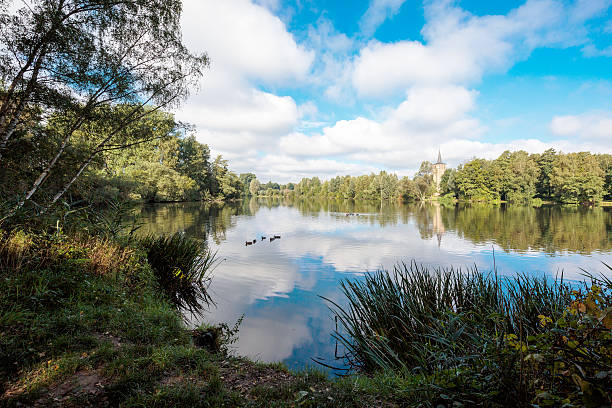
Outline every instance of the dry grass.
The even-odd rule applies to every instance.
[[[108,239],[92,237],[73,237],[69,239],[65,238],[56,242],[19,230],[8,232],[0,231],[0,271],[11,272],[18,272],[26,268],[44,268],[58,263],[68,258],[79,257],[84,270],[102,276],[111,275],[122,269],[135,251],[128,247],[123,247]]]
[[[122,247],[108,239],[99,239],[91,238],[81,245],[88,250],[89,267],[91,272],[103,276],[111,275],[122,269],[122,268],[128,261],[135,250],[127,247]]]

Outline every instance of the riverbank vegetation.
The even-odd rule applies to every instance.
[[[400,406],[394,390],[388,386],[381,392],[382,377],[374,379],[358,376],[331,381],[323,372],[312,370],[290,372],[280,364],[259,364],[243,358],[228,356],[227,351],[239,327],[203,325],[190,331],[184,320],[195,310],[176,299],[187,292],[188,297],[196,290],[205,289],[211,270],[211,254],[198,243],[181,236],[158,238],[136,238],[126,230],[120,234],[80,234],[83,224],[57,224],[53,227],[35,223],[29,226],[4,225],[0,232],[0,406],[97,407],[271,407],[343,407]],[[205,293],[205,300],[197,307],[213,307]]]
[[[419,389],[419,393],[405,393],[405,401],[411,406],[419,406],[427,401],[446,406],[530,406],[602,407],[611,405],[612,360],[612,280],[590,276],[582,286],[572,286],[560,280],[552,282],[523,275],[513,278],[501,278],[494,274],[484,275],[475,270],[431,269],[413,263],[399,265],[390,273],[383,271],[367,275],[363,281],[344,281],[341,287],[349,305],[342,307],[328,299],[341,327],[335,335],[346,348],[346,359],[353,368],[365,373],[396,373],[399,389]]]
[[[606,406],[606,389],[612,380],[611,341],[611,281],[595,279],[581,288],[524,277],[504,283],[494,276],[427,269],[414,265],[400,267],[393,272],[368,275],[364,281],[345,281],[342,286],[350,307],[334,309],[341,325],[337,335],[348,351],[346,357],[355,370],[350,376],[332,380],[317,371],[289,372],[280,365],[258,364],[224,354],[215,335],[229,340],[235,329],[206,327],[191,332],[185,325],[180,303],[171,301],[178,281],[182,289],[195,282],[194,289],[205,288],[210,268],[202,269],[201,246],[183,238],[143,239],[128,236],[80,235],[68,226],[26,231],[23,227],[2,230],[0,240],[0,404],[7,406],[31,405],[48,406],[316,406],[340,407],[401,406],[506,406],[509,400],[516,406]],[[195,266],[194,281],[185,280],[183,273]],[[183,253],[181,257],[162,257],[167,253]]]
[[[1,230],[0,239],[0,406],[84,407],[145,406],[169,407],[220,406],[291,406],[297,399],[307,401],[315,397],[326,406],[355,406],[349,392],[330,391],[331,384],[318,372],[305,372],[299,375],[291,374],[281,366],[257,364],[244,359],[229,357],[218,350],[195,347],[192,332],[187,329],[166,288],[160,284],[159,273],[141,244],[125,244],[100,238],[61,234],[57,231],[32,233],[21,230]],[[167,248],[184,247],[185,243],[170,242]],[[209,328],[204,333],[219,333]]]
[[[468,201],[503,201],[540,204],[544,201],[575,204],[580,203],[600,203],[603,199],[612,200],[612,154],[593,154],[586,152],[564,154],[550,149],[541,154],[530,154],[524,151],[504,152],[497,159],[491,160],[475,158],[461,164],[455,169],[447,169],[442,177],[439,194],[448,200],[456,198]],[[422,201],[429,199],[436,193],[431,162],[423,162],[415,175],[411,178],[383,172],[355,177],[351,176],[339,176],[323,182],[317,177],[303,179],[298,183],[279,184],[272,182],[262,184],[252,176],[242,176],[251,183],[248,193],[252,195],[337,198],[348,199]]]

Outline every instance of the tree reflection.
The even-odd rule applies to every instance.
[[[612,247],[612,211],[604,208],[584,208],[556,206],[537,208],[527,206],[509,205],[496,206],[483,204],[442,205],[437,203],[417,203],[405,205],[393,202],[360,201],[325,199],[291,199],[284,196],[245,200],[227,204],[183,203],[144,205],[138,209],[138,215],[143,224],[140,232],[146,234],[171,234],[178,231],[203,239],[209,237],[217,244],[225,240],[227,231],[235,227],[239,216],[255,216],[261,208],[269,209],[281,206],[294,208],[304,217],[319,218],[325,215],[336,216],[336,222],[356,222],[383,227],[412,223],[417,226],[421,239],[428,240],[435,238],[440,246],[445,234],[451,233],[477,244],[495,243],[505,250],[519,252],[538,251],[553,254],[565,251],[582,254],[590,254],[596,251],[609,251]]]

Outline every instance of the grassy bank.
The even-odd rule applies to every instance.
[[[223,406],[376,406],[377,393],[352,393],[357,385],[347,381],[331,382],[322,374],[314,371],[291,373],[280,365],[265,365],[196,347],[191,332],[186,329],[175,306],[160,288],[155,273],[148,262],[147,251],[135,245],[120,245],[111,240],[18,232],[2,232],[0,239],[0,400],[0,406],[160,406],[208,407]]]

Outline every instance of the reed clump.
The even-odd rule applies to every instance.
[[[335,336],[346,349],[345,359],[354,370],[371,374],[384,372],[407,379],[414,403],[436,401],[440,394],[444,396],[443,404],[499,406],[530,406],[535,403],[541,406],[569,403],[606,405],[610,401],[607,395],[612,378],[612,281],[590,277],[591,284],[584,283],[579,288],[560,279],[550,280],[521,274],[511,278],[499,277],[495,272],[484,274],[475,269],[431,268],[412,262],[399,264],[391,272],[383,271],[367,274],[363,280],[345,280],[340,285],[347,302],[341,304],[328,300],[339,324]],[[576,338],[582,338],[581,344],[571,343]]]
[[[139,240],[139,245],[146,253],[147,260],[152,269],[160,288],[168,297],[171,302],[182,311],[194,314],[201,314],[205,306],[209,305],[212,301],[207,289],[210,282],[210,274],[214,268],[216,261],[215,253],[211,252],[203,243],[179,233],[168,236],[156,236],[150,235]]]

